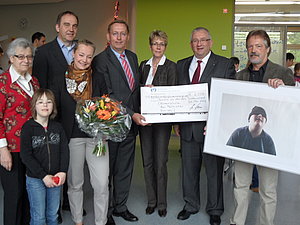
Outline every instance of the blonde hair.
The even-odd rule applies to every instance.
[[[149,44],[152,45],[152,41],[156,38],[160,38],[164,40],[165,46],[167,46],[168,42],[168,38],[167,34],[163,31],[159,30],[155,30],[151,32],[149,36]]]

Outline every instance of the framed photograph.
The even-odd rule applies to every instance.
[[[300,174],[300,120],[298,116],[300,113],[300,89],[295,87],[286,86],[282,86],[276,89],[270,87],[264,83],[230,80],[213,78],[211,86],[209,111],[208,115],[207,128],[204,148],[204,152],[254,164],[298,174]]]

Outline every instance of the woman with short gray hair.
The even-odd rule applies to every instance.
[[[17,38],[9,44],[7,52],[11,65],[7,71],[0,75],[0,166],[0,176],[4,194],[4,208],[3,225],[28,225],[30,217],[29,214],[29,206],[25,184],[25,167],[20,158],[20,134],[22,126],[31,116],[30,105],[30,101],[34,93],[39,87],[37,79],[31,76],[28,71],[31,66],[33,58],[31,45],[29,41],[23,38]]]

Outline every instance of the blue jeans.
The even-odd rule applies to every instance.
[[[49,188],[45,186],[44,182],[40,179],[30,177],[26,176],[26,186],[28,194],[30,205],[30,210],[31,218],[30,225],[45,225],[43,224],[52,225],[57,225],[57,212],[59,207],[61,186],[57,187]]]

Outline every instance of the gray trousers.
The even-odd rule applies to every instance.
[[[206,172],[207,182],[207,197],[206,212],[210,215],[216,215],[221,216],[224,210],[223,197],[223,176],[224,158],[208,154],[203,153],[203,143],[195,141],[193,138],[189,141],[183,140],[181,137],[182,164],[182,176],[183,196],[185,203],[184,209],[191,212],[198,212],[200,208],[200,189],[199,185],[200,179],[200,173],[202,162],[203,161]]]
[[[105,225],[107,221],[107,217],[109,194],[108,185],[109,179],[109,157],[108,146],[106,142],[107,151],[105,155],[98,157],[92,153],[96,143],[92,138],[71,138],[69,145],[70,151],[70,161],[68,173],[68,194],[70,205],[71,210],[72,218],[75,223],[79,223],[83,222],[83,191],[82,189],[84,181],[84,164],[86,160],[89,169],[90,175],[90,181],[94,191],[94,203],[95,225]]]

